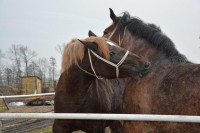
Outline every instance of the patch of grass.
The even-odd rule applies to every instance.
[[[52,133],[52,126],[49,126],[42,128],[29,132],[27,133]]]

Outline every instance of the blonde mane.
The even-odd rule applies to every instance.
[[[84,56],[85,48],[85,47],[80,41],[76,39],[72,39],[70,42],[65,45],[62,57],[62,63],[61,74],[65,71],[66,71],[73,65],[77,65],[80,60],[81,62]],[[83,40],[84,41],[90,42],[94,42],[98,45],[98,49],[101,56],[102,55],[107,59],[111,58],[110,57],[109,54],[109,49],[107,43],[106,44],[107,39],[103,37],[90,37]]]

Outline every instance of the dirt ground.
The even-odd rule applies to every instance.
[[[2,124],[2,131],[5,133],[15,132],[18,133],[28,133],[45,127],[52,126],[54,120],[38,119],[9,119],[5,120],[1,120]],[[9,110],[3,112],[6,113],[43,113],[50,112],[54,111],[54,106],[9,106]],[[1,129],[0,131],[1,133]]]
[[[35,133],[39,132],[46,133],[51,133],[52,129],[53,122],[54,120],[36,119],[9,119],[7,120],[3,120],[2,123],[2,131],[5,133],[15,132],[18,133]],[[9,110],[2,112],[5,113],[42,113],[53,112],[54,110],[54,106],[50,105],[48,106],[9,106]],[[30,101],[39,97],[34,97],[32,98],[20,98],[10,99],[6,102],[18,101],[22,101],[26,104]],[[54,98],[54,96],[46,96],[44,97],[40,97],[40,99],[49,100],[55,99]],[[111,133],[109,128],[106,128],[106,132],[104,133]],[[80,131],[76,131],[72,133],[84,133],[86,132]],[[1,133],[1,129],[0,132]]]
[[[46,126],[48,126],[52,125],[53,121],[54,120],[37,120],[33,119],[27,120],[18,119],[14,119],[12,120],[8,120],[4,122],[3,121],[3,126],[6,126],[4,127],[3,128],[5,133],[8,133],[14,131],[19,130],[19,126],[21,128],[20,132],[30,132],[36,130],[37,133],[37,130],[35,129],[40,129],[41,123],[47,123]],[[9,110],[8,110],[3,113],[43,113],[50,112],[54,111],[54,106],[25,106],[11,107],[10,105]],[[109,128],[106,128],[106,129],[105,133],[111,133]],[[82,131],[75,131],[77,132],[72,132],[75,133],[86,133]],[[31,130],[30,128],[34,127],[32,126],[36,127]],[[50,132],[42,131],[43,132],[49,133]],[[29,127],[29,130],[26,129]]]
[[[18,133],[36,133],[40,132],[45,133],[51,133],[52,129],[53,121],[55,120],[41,119],[9,119],[0,121],[1,123],[2,121],[2,131],[5,133],[15,132]],[[42,113],[53,112],[54,110],[54,106],[50,105],[48,106],[9,106],[9,110],[3,111],[3,113]],[[26,104],[30,101],[35,99],[39,97],[32,97],[30,98],[22,98],[6,99],[7,102],[20,101],[24,102]],[[54,99],[54,96],[42,96],[44,97],[40,97],[40,99],[44,99],[45,101],[49,101]],[[109,128],[106,128],[106,129],[105,133],[111,133]],[[86,132],[80,131],[76,131],[72,133],[84,133]],[[1,133],[1,127],[0,129],[0,133]]]
[[[11,106],[10,105],[9,110],[5,111],[5,113],[43,113],[50,112],[54,111],[54,106]]]

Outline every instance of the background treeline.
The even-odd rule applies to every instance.
[[[59,73],[57,69],[56,59],[53,56],[49,58],[42,58],[38,57],[38,55],[36,51],[32,50],[27,46],[23,45],[19,45],[13,44],[6,53],[3,53],[1,49],[0,50],[0,85],[7,85],[11,86],[15,88],[19,88],[20,90],[21,78],[23,76],[37,76],[42,79],[43,82],[48,80],[49,81],[54,81],[57,76],[58,78]],[[57,45],[56,50],[61,54],[62,54],[62,50],[64,45]]]

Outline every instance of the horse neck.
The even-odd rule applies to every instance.
[[[136,36],[133,36],[128,30],[126,32],[126,36],[125,36],[121,46],[126,49],[138,55],[142,56],[150,61],[152,65],[153,68],[155,66],[153,65],[159,66],[166,65],[166,64],[170,65],[172,64],[170,60],[165,54],[165,53],[149,43],[149,42],[144,39],[140,38]]]
[[[89,76],[78,68],[77,66],[73,66],[71,67],[70,67],[68,71],[66,71],[62,74],[60,79],[63,80],[60,82],[64,82],[61,84],[65,85],[62,87],[66,89],[64,90],[67,92],[73,92],[73,94],[76,93],[86,92],[90,85],[94,79],[94,77]]]
[[[75,112],[80,109],[82,109],[83,113],[85,111],[89,111],[100,112],[98,111],[105,112],[109,112],[111,109],[112,92],[109,90],[111,89],[109,85],[105,79],[101,80],[96,79],[96,78],[85,73],[77,67],[73,65],[69,70],[64,72],[61,76],[58,84],[56,90],[56,95],[58,96],[62,95],[65,99],[66,97],[65,103],[69,105],[73,103],[77,105],[72,107],[69,110],[64,107],[62,109],[60,106],[56,106],[55,110],[59,110],[75,111]],[[56,100],[58,101],[57,103],[63,102],[58,100],[60,100],[57,96]]]

